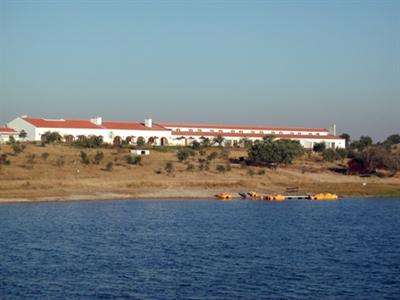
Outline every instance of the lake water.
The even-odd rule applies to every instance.
[[[215,200],[173,201],[158,201],[154,200],[74,202],[0,205],[0,299],[303,299],[400,299],[400,199],[345,199],[337,201],[317,202],[302,200],[295,200],[278,203],[251,201],[220,202]]]

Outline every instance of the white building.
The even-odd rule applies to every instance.
[[[101,136],[104,142],[109,143],[121,142],[123,140],[135,145],[139,139],[147,143],[158,145],[188,145],[194,141],[201,141],[205,138],[212,140],[218,136],[222,136],[225,140],[232,144],[240,143],[244,138],[253,141],[260,140],[267,135],[273,135],[278,139],[285,139],[298,140],[306,148],[312,148],[315,143],[325,142],[327,147],[336,148],[345,148],[345,140],[335,136],[335,132],[330,132],[326,129],[318,128],[270,127],[262,126],[226,125],[200,124],[155,123],[150,119],[146,119],[144,123],[138,122],[125,122],[103,121],[101,117],[90,119],[73,120],[69,119],[54,119],[34,118],[26,116],[22,116],[15,119],[7,124],[9,128],[19,132],[23,129],[27,134],[27,140],[36,141],[40,141],[42,135],[46,132],[57,132],[67,140],[72,140],[76,139],[80,136]]]
[[[18,131],[17,133],[14,129],[7,127],[0,127],[0,143],[5,143],[9,141],[10,139],[10,137],[12,137],[16,140],[18,140],[18,135],[19,137]]]

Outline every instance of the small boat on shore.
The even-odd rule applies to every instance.
[[[227,193],[222,192],[217,194],[216,193],[215,197],[220,200],[231,200],[233,199],[232,195]]]
[[[335,194],[329,193],[320,193],[318,194],[310,195],[310,200],[337,200],[338,198],[339,197]]]
[[[266,196],[266,200],[273,201],[281,201],[285,200],[285,196],[281,194],[271,194],[273,195],[268,195]]]

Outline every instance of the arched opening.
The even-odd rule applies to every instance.
[[[125,140],[126,144],[132,144],[134,139],[134,136],[127,136]]]
[[[115,136],[113,140],[113,144],[116,145],[121,145],[121,137],[119,136]]]
[[[64,136],[64,139],[66,143],[72,143],[74,141],[75,137],[72,135],[68,135]]]
[[[77,137],[78,141],[82,142],[83,141],[88,138],[84,135],[80,135]]]
[[[154,137],[150,137],[150,139],[149,137],[147,143],[151,145],[152,144],[155,142],[155,138]]]
[[[139,146],[143,146],[145,143],[145,141],[144,137],[140,136],[136,139],[136,145]]]
[[[160,141],[161,142],[161,146],[169,145],[168,144],[168,139],[164,137],[162,137]]]

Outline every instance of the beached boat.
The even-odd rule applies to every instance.
[[[227,194],[227,193],[222,192],[217,194],[214,196],[218,199],[223,200],[232,200],[233,198],[231,194]]]
[[[275,201],[281,201],[285,200],[285,196],[280,194],[271,194],[273,195],[268,195],[266,196],[266,200]]]
[[[320,194],[315,194],[310,196],[310,200],[334,200],[338,199],[338,196],[336,194],[328,193],[318,193]]]

